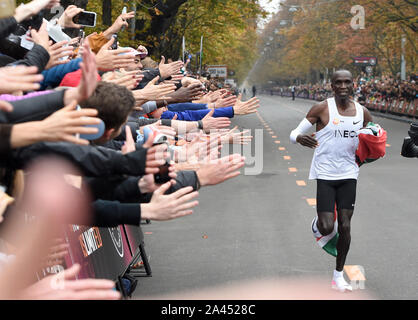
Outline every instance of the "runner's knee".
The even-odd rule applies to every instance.
[[[350,232],[351,228],[350,225],[350,221],[344,221],[338,225],[338,231],[341,236],[346,236],[344,237],[350,236]]]
[[[320,233],[324,236],[328,235],[332,233],[334,228],[334,224],[333,220],[329,221],[327,220],[329,219],[318,219],[317,226],[319,230]]]
[[[351,219],[353,212],[352,210],[342,210],[339,214],[339,219],[338,230],[339,234],[345,237],[349,237],[350,236],[351,226]]]

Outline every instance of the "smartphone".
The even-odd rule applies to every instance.
[[[112,37],[113,38],[115,39],[111,47],[112,50],[116,50],[118,47],[118,38],[117,34],[113,34]]]
[[[125,5],[122,10],[122,14],[126,14],[127,12],[127,8]],[[123,32],[125,30],[125,26],[123,26],[121,30]]]
[[[96,23],[96,14],[95,12],[83,11],[78,14],[73,18],[73,22],[80,25],[90,27],[95,27]]]
[[[169,167],[170,165],[168,161],[166,161],[165,164],[159,167],[159,173],[154,174],[154,179],[156,184],[163,184],[171,180],[171,177],[169,177]]]
[[[4,18],[11,17],[15,14],[15,0],[0,0],[0,18]]]
[[[79,39],[80,37],[79,42],[79,43],[80,48],[83,44],[84,38],[85,38],[85,34],[84,30],[80,30],[79,35]]]
[[[83,30],[80,30],[78,36],[78,41],[72,44],[73,48],[76,49],[79,47],[81,47],[83,43],[84,39],[84,37],[85,35]]]

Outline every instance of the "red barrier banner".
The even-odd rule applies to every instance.
[[[123,230],[122,226],[111,228],[87,227],[75,225],[70,225],[65,232],[65,240],[70,246],[68,253],[65,258],[66,268],[76,263],[81,264],[81,270],[78,279],[89,278],[103,278],[116,280],[118,276],[123,274],[132,259],[132,255],[130,251],[128,241]]]

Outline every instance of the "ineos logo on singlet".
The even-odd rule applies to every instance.
[[[334,130],[334,137],[337,138],[356,138],[358,135],[356,131],[351,130]]]

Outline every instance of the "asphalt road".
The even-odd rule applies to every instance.
[[[307,180],[313,151],[290,143],[289,134],[303,118],[314,102],[300,99],[293,101],[289,98],[261,96],[261,108],[257,114],[234,118],[233,123],[243,128],[264,130],[255,139],[264,147],[256,152],[262,159],[257,161],[257,166],[263,165],[261,173],[257,175],[242,175],[220,185],[201,189],[199,197],[200,205],[191,216],[167,222],[157,222],[144,226],[146,247],[153,273],[153,277],[141,278],[134,297],[143,298],[193,289],[199,289],[251,279],[322,277],[330,281],[335,267],[335,259],[321,250],[314,241],[310,229],[312,219],[316,213],[314,203],[308,202],[316,196],[316,182]],[[356,207],[352,222],[352,242],[346,264],[362,271],[366,290],[378,299],[418,299],[418,222],[417,193],[418,159],[406,159],[399,156],[402,142],[409,128],[409,124],[374,116],[374,120],[388,131],[387,153],[385,158],[361,168],[358,184]],[[299,186],[295,181],[304,181],[307,186]],[[297,172],[290,172],[288,168],[296,168]]]

